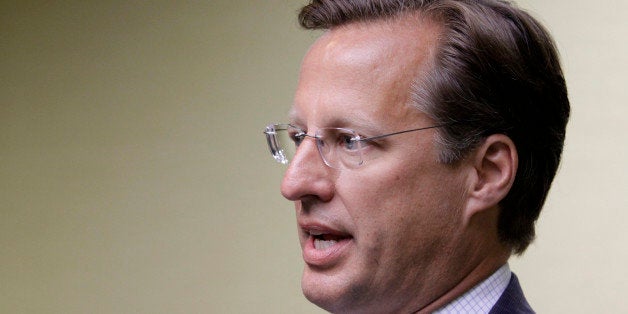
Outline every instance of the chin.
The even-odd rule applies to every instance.
[[[381,313],[381,311],[374,311],[373,307],[369,305],[374,300],[364,300],[366,294],[364,290],[366,286],[356,284],[352,285],[349,278],[342,278],[337,274],[331,274],[321,273],[311,269],[306,264],[301,283],[303,294],[310,302],[327,311],[333,313]]]
[[[306,265],[303,274],[301,284],[303,294],[310,302],[331,313],[347,312],[347,303],[352,303],[347,301],[349,288],[345,286],[347,282],[336,277],[338,275],[320,273],[311,269]]]

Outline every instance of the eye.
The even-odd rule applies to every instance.
[[[340,146],[344,149],[349,151],[353,151],[359,149],[359,142],[356,138],[355,134],[350,133],[346,133],[340,132],[338,135],[338,140],[337,142],[339,146]]]
[[[291,130],[289,133],[289,135],[290,139],[294,142],[295,146],[299,146],[303,140],[305,138],[306,134],[304,131],[296,130]]]

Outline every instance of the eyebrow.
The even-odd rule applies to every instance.
[[[323,121],[323,123],[317,127],[334,127],[351,129],[359,133],[368,133],[368,137],[382,135],[384,130],[383,130],[374,122],[365,120],[360,118],[354,114],[355,120],[350,120],[343,116],[339,117],[333,117],[328,120]],[[289,120],[288,123],[301,128],[307,131],[307,124],[296,112],[296,110],[291,110],[288,115]]]
[[[353,115],[351,120],[344,117],[335,117],[331,119],[329,126],[334,127],[339,127],[353,129],[359,132],[366,132],[364,131],[373,132],[381,132],[380,128],[377,123],[360,118],[359,115]]]

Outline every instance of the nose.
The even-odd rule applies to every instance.
[[[284,175],[281,186],[281,193],[287,199],[293,201],[303,200],[305,198],[315,198],[321,201],[329,201],[333,196],[334,185],[332,175],[335,170],[325,165],[317,149],[316,141],[311,138],[306,138],[299,146]]]

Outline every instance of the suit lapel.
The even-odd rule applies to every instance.
[[[516,276],[513,272],[508,285],[503,293],[489,313],[490,314],[508,314],[531,313],[535,313],[530,306],[525,298],[525,297]]]

